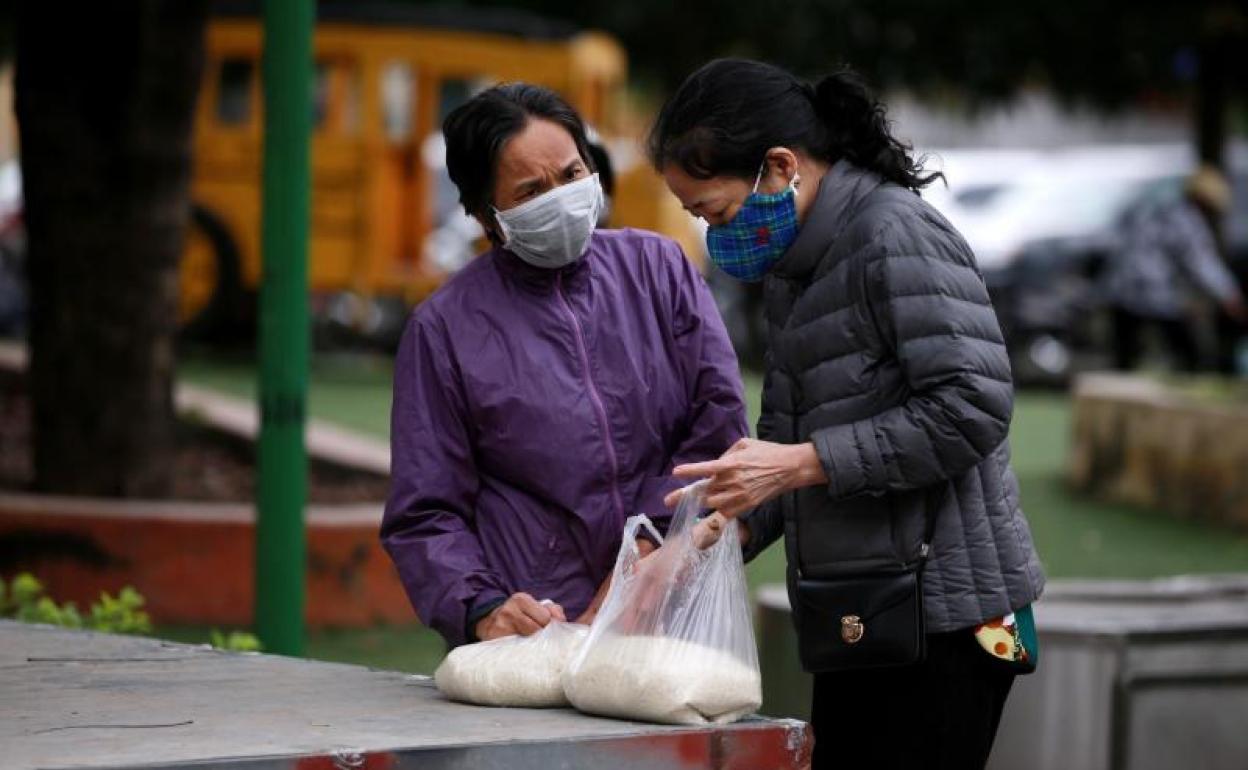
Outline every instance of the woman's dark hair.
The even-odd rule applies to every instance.
[[[588,151],[593,162],[593,166],[599,175],[600,181],[604,194],[609,197],[614,196],[615,184],[614,168],[607,148],[602,142],[591,137],[588,147]]]
[[[546,119],[565,128],[571,136],[582,159],[592,174],[596,169],[588,147],[584,123],[576,111],[556,93],[548,88],[521,82],[494,86],[476,95],[450,113],[442,124],[446,147],[446,162],[449,175],[459,190],[460,202],[468,213],[490,219],[490,209],[499,155],[507,142],[522,131],[531,118]]]
[[[673,163],[694,178],[705,179],[725,174],[753,180],[770,148],[781,146],[796,149],[829,162],[844,159],[906,188],[918,190],[942,175],[938,173],[923,174],[922,159],[912,157],[909,146],[892,136],[885,109],[855,72],[845,67],[812,85],[773,65],[744,59],[720,59],[709,62],[690,75],[662,108],[648,138],[648,154],[653,165],[660,170]]]

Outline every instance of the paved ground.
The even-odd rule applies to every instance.
[[[718,768],[801,767],[808,755],[808,737],[804,723],[757,719],[714,729],[667,727],[589,717],[570,710],[486,709],[450,703],[440,696],[428,678],[358,667],[265,655],[234,654],[161,641],[0,622],[0,741],[5,769],[163,767],[192,762],[235,768],[453,768]]]

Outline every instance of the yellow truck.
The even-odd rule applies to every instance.
[[[366,328],[376,302],[384,300],[404,308],[420,301],[445,280],[448,271],[429,258],[425,244],[439,217],[449,216],[456,202],[439,153],[441,121],[449,111],[479,89],[496,82],[523,80],[551,87],[570,101],[611,146],[625,149],[616,156],[616,191],[610,225],[640,227],[664,232],[681,240],[696,259],[699,252],[689,219],[644,162],[636,141],[639,125],[627,109],[627,56],[612,37],[509,11],[364,3],[320,4],[314,39],[312,178],[309,278],[314,310],[325,308],[332,297],[352,297],[350,317]],[[193,222],[180,270],[180,320],[184,327],[210,327],[237,316],[251,306],[261,278],[260,229],[262,121],[261,67],[262,31],[258,16],[245,10],[232,12],[219,6],[207,28],[204,76],[197,107],[194,133]]]

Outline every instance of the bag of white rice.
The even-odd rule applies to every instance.
[[[610,635],[600,640],[590,649],[566,688],[571,701],[581,710],[602,715],[672,724],[729,723],[753,711],[761,704],[761,680],[757,669],[720,650],[669,637],[621,635]]]
[[[435,671],[434,678],[436,686],[447,697],[454,700],[479,705],[521,707],[560,707],[569,705],[561,684],[561,677],[570,659],[587,635],[588,626],[571,623],[553,622],[531,636],[514,635],[458,647],[451,651]]]
[[[629,518],[609,591],[585,641],[568,666],[562,681],[569,701],[578,709],[600,715],[673,724],[731,723],[761,706],[761,680],[736,521],[698,518],[703,509],[705,482],[687,488],[664,541],[644,515]],[[639,529],[647,528],[663,545],[643,560],[635,544]]]

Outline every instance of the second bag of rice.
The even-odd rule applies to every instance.
[[[435,671],[434,678],[437,688],[450,699],[475,705],[525,707],[559,707],[569,705],[560,680],[574,653],[587,636],[588,626],[554,621],[536,634],[529,636],[510,636],[458,647],[451,651]]]

